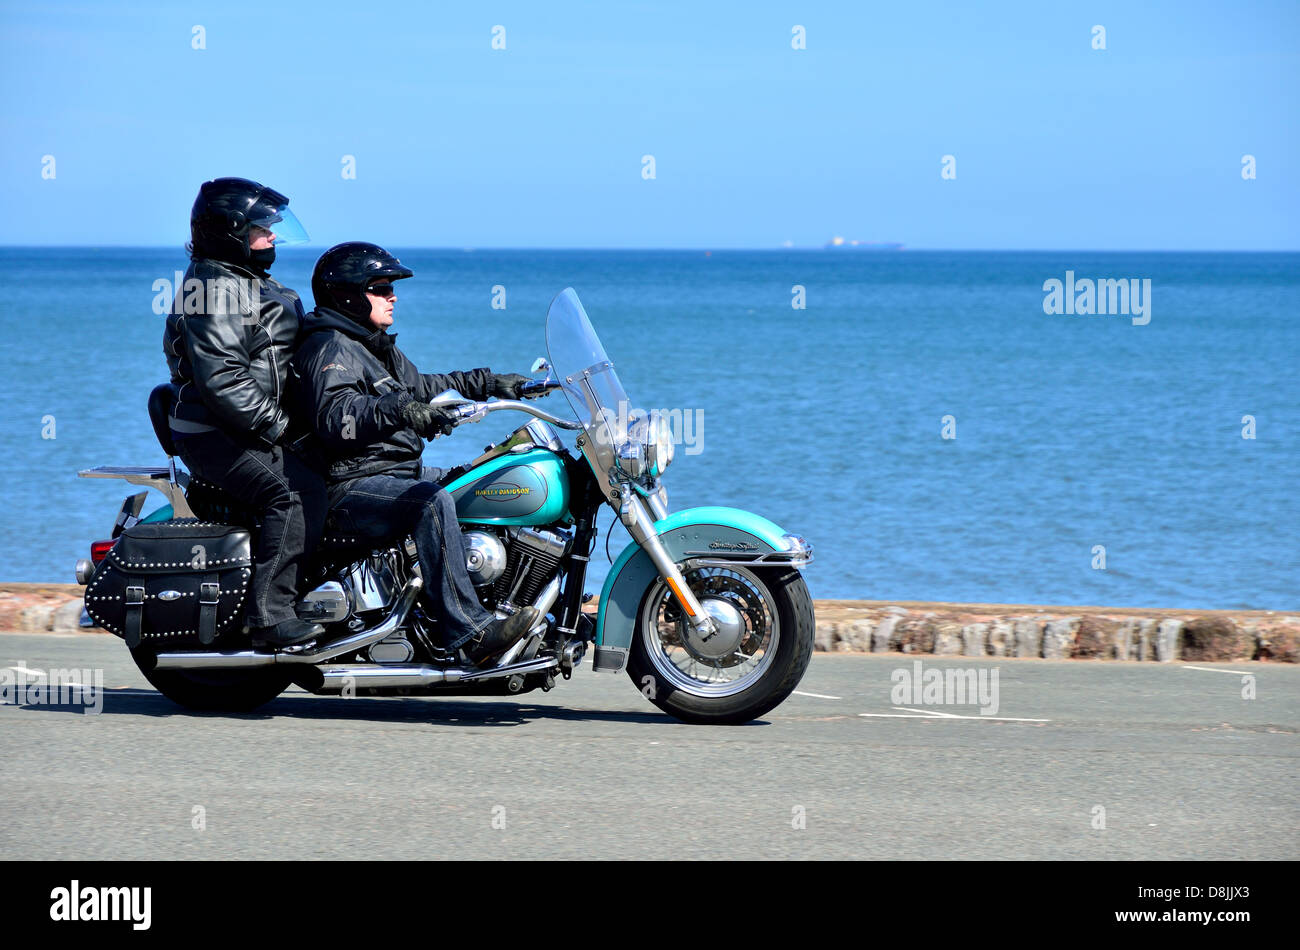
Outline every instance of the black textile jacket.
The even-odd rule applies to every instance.
[[[424,440],[403,420],[402,407],[413,399],[426,401],[450,388],[470,399],[487,399],[494,374],[488,367],[444,374],[422,374],[395,345],[395,336],[360,324],[336,311],[320,307],[304,316],[301,335],[293,362],[290,399],[293,411],[312,425],[330,486],[362,476],[381,474],[419,478]]]

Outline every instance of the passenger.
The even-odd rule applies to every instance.
[[[180,388],[169,422],[178,454],[191,473],[218,486],[261,515],[247,619],[255,646],[274,648],[304,643],[324,632],[321,626],[297,619],[295,607],[308,556],[322,532],[327,502],[323,478],[290,448],[292,442],[307,435],[306,426],[294,426],[283,404],[287,376],[304,309],[297,294],[269,276],[277,244],[305,242],[307,236],[287,206],[288,198],[271,189],[243,178],[222,178],[203,183],[191,213],[191,262],[166,324],[163,344],[173,383]]]
[[[468,575],[466,553],[453,499],[437,482],[446,472],[422,466],[423,441],[451,431],[451,416],[427,404],[435,395],[453,388],[469,399],[516,398],[528,377],[515,374],[498,375],[487,368],[444,374],[421,374],[395,344],[396,334],[389,334],[396,297],[393,282],[414,275],[396,257],[374,244],[351,242],[331,247],[317,262],[311,282],[316,308],[304,318],[303,336],[294,360],[295,404],[314,429],[328,461],[327,479],[330,504],[341,530],[372,540],[386,540],[412,532],[432,612],[445,631],[447,649],[463,648],[470,662],[480,664],[498,655],[522,638],[539,619],[540,611],[530,605],[501,620],[481,605]]]

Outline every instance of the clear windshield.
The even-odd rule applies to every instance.
[[[579,421],[583,422],[593,448],[593,460],[599,470],[606,471],[614,465],[614,449],[627,438],[630,404],[626,393],[574,290],[568,287],[555,297],[548,311],[546,331],[547,347],[553,374],[559,382]]]

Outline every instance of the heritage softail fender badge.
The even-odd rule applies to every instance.
[[[181,592],[169,589],[161,592],[157,595],[160,600],[167,601],[174,601],[178,599],[182,596]]]

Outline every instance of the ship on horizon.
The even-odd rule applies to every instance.
[[[902,242],[878,242],[851,240],[847,240],[840,236],[835,236],[824,245],[824,249],[847,250],[888,251],[902,250],[903,246]]]

